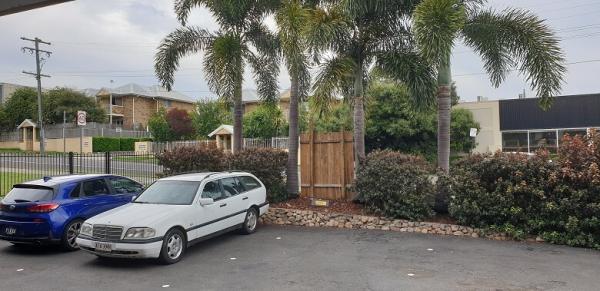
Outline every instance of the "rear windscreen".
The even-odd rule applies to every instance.
[[[53,198],[53,193],[52,189],[46,188],[23,187],[15,186],[6,196],[2,201],[6,203],[21,203],[28,202],[51,201]]]

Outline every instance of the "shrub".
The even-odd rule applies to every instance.
[[[157,155],[158,163],[163,166],[163,175],[171,175],[189,172],[217,172],[227,170],[227,156],[222,150],[217,148],[214,146],[182,146],[166,151],[161,154]]]
[[[288,153],[284,151],[275,149],[258,148],[260,149],[248,149],[235,154],[231,156],[229,166],[231,170],[240,170],[249,172],[255,175],[264,183],[267,190],[267,197],[270,202],[279,202],[287,199],[287,194],[285,186],[285,173]]]
[[[600,138],[593,134],[588,137],[564,137],[557,158],[550,162],[547,153],[539,153],[531,157],[520,155],[501,153],[471,156],[460,161],[453,170],[451,187],[450,214],[463,224],[507,232],[518,238],[523,238],[526,234],[540,236],[549,242],[600,249],[600,170],[598,164],[600,157],[598,146]]]
[[[146,138],[122,138],[100,137],[93,137],[92,142],[92,148],[93,152],[121,151],[135,151],[135,142],[144,141],[148,141],[152,139]]]
[[[120,142],[118,138],[102,137],[93,137],[92,140],[92,148],[93,152],[101,152],[120,151]]]
[[[430,178],[430,167],[425,160],[417,156],[403,154],[388,150],[371,152],[360,165],[355,184],[358,195],[358,200],[364,202],[367,210],[387,217],[420,220],[433,215],[432,209],[434,201],[435,188]]]

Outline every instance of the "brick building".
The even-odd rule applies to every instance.
[[[189,97],[181,93],[174,91],[168,91],[162,87],[158,86],[151,86],[147,87],[131,83],[129,84],[115,88],[103,88],[95,94],[96,101],[105,109],[109,117],[109,122],[112,126],[127,129],[143,130],[146,129],[150,117],[161,108],[169,109],[174,108],[183,109],[189,112],[194,110],[196,101]]]
[[[244,89],[242,92],[242,99],[244,110],[244,115],[245,115],[255,110],[260,106],[262,102],[258,95],[257,91],[252,89]],[[290,93],[289,89],[280,93],[279,99],[277,105],[282,112],[286,120],[289,120],[289,115]]]

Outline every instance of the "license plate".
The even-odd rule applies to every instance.
[[[16,228],[12,227],[6,227],[4,230],[5,234],[8,235],[12,235],[16,234]]]
[[[113,248],[111,243],[96,242],[95,245],[95,250],[101,252],[111,252]]]

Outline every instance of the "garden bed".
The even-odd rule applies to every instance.
[[[362,204],[349,201],[329,200],[329,206],[325,207],[312,205],[311,198],[305,197],[298,197],[300,198],[291,199],[283,202],[271,203],[271,207],[276,208],[300,210],[308,210],[323,213],[334,213],[354,215],[375,216],[374,214],[367,212]],[[427,222],[451,224],[455,224],[457,222],[452,218],[445,214],[436,214],[436,215],[425,219],[424,221]]]

